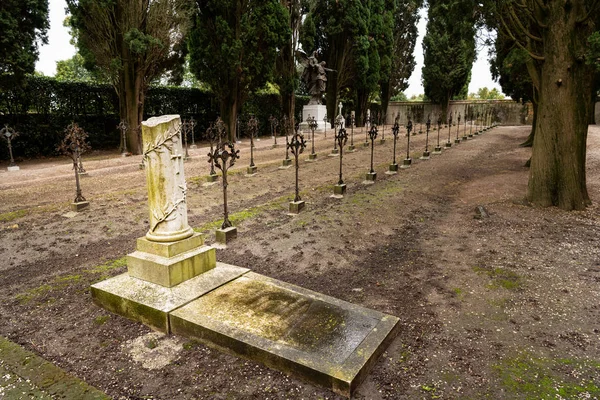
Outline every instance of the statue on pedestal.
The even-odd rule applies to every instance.
[[[311,96],[311,98],[308,104],[310,105],[321,104],[322,95],[326,90],[327,72],[335,72],[331,69],[325,68],[326,62],[324,61],[319,62],[317,59],[317,51],[314,51],[311,56],[309,56],[301,50],[296,51],[296,56],[299,62],[305,67],[301,78],[307,87],[308,91]]]

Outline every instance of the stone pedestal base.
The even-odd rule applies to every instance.
[[[467,137],[469,138],[467,139],[472,139],[473,138],[473,134],[469,134]]]
[[[365,180],[369,182],[375,182],[377,175],[377,173],[375,172],[368,172],[365,176]]]
[[[468,139],[468,137],[467,136],[463,136],[462,139],[462,141],[467,141]]]
[[[383,145],[384,143],[385,145],[386,140],[387,139],[380,139],[379,143]]]
[[[247,173],[248,175],[252,175],[256,174],[257,168],[257,166],[251,166],[247,167]]]
[[[304,208],[305,206],[305,202],[301,200],[296,202],[294,201],[290,202],[289,205],[289,213],[293,214],[297,214],[301,212]]]
[[[408,158],[403,160],[403,164],[400,168],[404,169],[409,168],[410,168],[412,163],[412,159],[410,158]]]
[[[277,144],[273,144],[271,148],[274,149],[279,147],[279,145]]]
[[[8,166],[7,169],[9,172],[13,172],[21,170],[20,169],[20,167],[15,165],[16,166]]]
[[[335,148],[333,149],[332,150],[330,155],[335,156],[337,156],[339,153],[339,149]]]
[[[138,238],[136,251],[127,255],[128,274],[133,277],[166,287],[172,287],[214,268],[216,264],[216,254],[215,249],[205,246],[202,234],[196,233],[188,238],[173,242],[159,242],[151,241],[145,238]]]
[[[87,208],[88,208],[90,203],[88,201],[84,201],[82,202],[74,202],[70,204],[71,211],[78,212]]]
[[[441,146],[437,146],[436,148],[435,146],[433,153],[434,155],[438,155],[442,154],[442,148]]]
[[[85,177],[89,175],[88,172],[81,172],[83,173],[78,173],[79,177]]]
[[[282,167],[288,167],[292,165],[292,159],[284,159],[282,162]]]
[[[348,149],[348,152],[355,152],[356,150],[356,146],[354,145],[350,145]]]
[[[317,158],[318,154],[316,153],[312,154],[309,154],[308,162],[309,161],[315,161]]]
[[[223,229],[218,229],[215,231],[215,235],[216,241],[222,244],[226,244],[237,237],[237,227],[231,227]]]
[[[396,163],[392,163],[391,165],[390,163],[388,170],[391,172],[397,172],[398,170],[398,164]]]
[[[370,145],[370,143],[368,142],[364,142],[363,145],[363,147],[369,147]]]
[[[447,142],[445,145],[446,148],[450,148],[452,147],[452,143],[451,142]]]
[[[456,139],[455,138],[454,143],[457,144],[461,143],[461,139]]]
[[[218,175],[216,174],[209,174],[207,177],[207,182],[216,182],[218,179]]]
[[[346,192],[346,184],[336,184],[334,187],[334,194],[343,196]]]
[[[190,149],[196,149],[197,147],[198,146],[194,144],[190,146]]]
[[[318,125],[315,131],[321,132],[326,130],[326,124],[323,120],[327,114],[327,110],[326,105],[304,105],[302,112],[302,121],[303,121],[300,125],[300,129],[304,131],[310,130],[306,121],[307,121],[308,116],[314,117]]]
[[[429,160],[430,158],[430,152],[426,151],[422,153],[424,154],[420,157],[420,160]]]
[[[138,165],[140,170],[145,170],[145,164],[142,162]]]

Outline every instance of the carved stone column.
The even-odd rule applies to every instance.
[[[181,121],[179,115],[165,115],[167,116],[154,117],[142,123],[142,133],[144,148],[150,220],[150,228],[146,235],[147,240],[159,242],[170,242],[184,239],[193,235],[193,231],[188,224],[187,217],[186,192],[187,191],[184,173],[181,137]]]

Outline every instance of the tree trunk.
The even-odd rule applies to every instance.
[[[237,124],[238,102],[238,96],[235,94],[231,95],[221,100],[220,105],[220,109],[221,117],[227,129],[226,137],[223,139],[234,142],[235,138],[234,137],[236,130]],[[232,92],[237,93],[237,89]]]
[[[358,126],[364,126],[365,118],[368,107],[368,94],[366,90],[362,89],[357,89],[357,94],[356,115],[361,117]]]
[[[578,55],[584,53],[587,38],[591,32],[589,25],[577,24],[576,19],[583,14],[583,0],[575,0],[569,3],[559,2],[547,2],[548,10],[547,28],[543,32],[544,54],[545,60],[541,66],[540,81],[540,94],[528,186],[527,197],[532,204],[540,206],[556,206],[565,210],[582,210],[591,202],[586,187],[586,146],[591,93],[591,69]]]
[[[521,144],[520,143],[520,147],[532,147],[535,135],[536,126],[538,117],[538,104],[536,100],[532,100],[533,116],[532,124],[532,128],[530,133],[526,141]],[[526,165],[528,168],[530,164],[530,160]]]

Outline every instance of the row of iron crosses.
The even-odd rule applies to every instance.
[[[225,140],[227,127],[219,117],[216,122],[210,125],[206,133],[210,143],[210,151],[208,155],[208,161],[211,166],[210,176],[216,178],[215,166],[222,171],[224,199],[224,220],[221,228],[225,229],[233,226],[228,218],[227,193],[227,172],[239,158],[239,150],[235,150],[235,142]],[[286,140],[286,157],[284,161],[284,166],[289,165],[286,161],[290,161],[289,152],[295,157],[295,194],[294,199],[290,206],[290,212],[299,212],[304,205],[299,193],[299,164],[298,159],[308,145],[303,134],[299,132],[299,124],[294,124],[294,134],[289,138],[288,133],[292,128],[292,123],[284,116],[283,121]],[[345,127],[345,122],[340,114],[335,120],[334,143],[334,150],[339,149],[339,179],[334,188],[334,195],[343,195],[347,189],[343,179],[343,148],[347,145],[349,136]],[[474,133],[472,120],[467,134],[467,118],[464,119],[464,133],[462,142],[485,131],[492,126],[491,113],[487,112],[483,114],[477,113],[478,125]],[[375,122],[367,121],[369,128],[366,132],[365,143],[371,146],[370,169],[366,176],[367,181],[375,181],[376,175],[374,168],[374,144],[379,132],[378,126]],[[257,171],[254,161],[254,139],[258,131],[258,120],[252,115],[246,124],[251,143],[250,165],[247,170],[248,174],[253,174]],[[398,115],[392,128],[393,142],[393,161],[389,168],[390,173],[395,173],[398,169],[396,158],[397,141],[400,129]],[[407,146],[406,155],[402,168],[409,168],[412,162],[410,155],[410,136],[416,134],[410,115],[406,127]],[[448,140],[444,147],[451,147],[452,126],[456,126],[456,136],[455,143],[460,143],[459,133],[461,128],[461,114],[458,113],[458,123],[454,123],[451,113],[447,121],[448,131]],[[308,160],[316,158],[314,143],[315,131],[319,125],[314,117],[309,116],[306,121],[311,131],[311,156]],[[421,159],[429,159],[429,136],[432,123],[430,115],[425,123],[426,131],[426,139],[425,150]],[[437,121],[437,144],[433,154],[441,154],[440,134],[442,129],[442,119],[440,114]],[[274,139],[274,146],[277,146],[276,137],[276,129],[279,123],[275,117],[271,117],[269,121]],[[351,116],[350,150],[354,150],[354,131],[355,119]],[[422,132],[422,122],[418,133]]]

